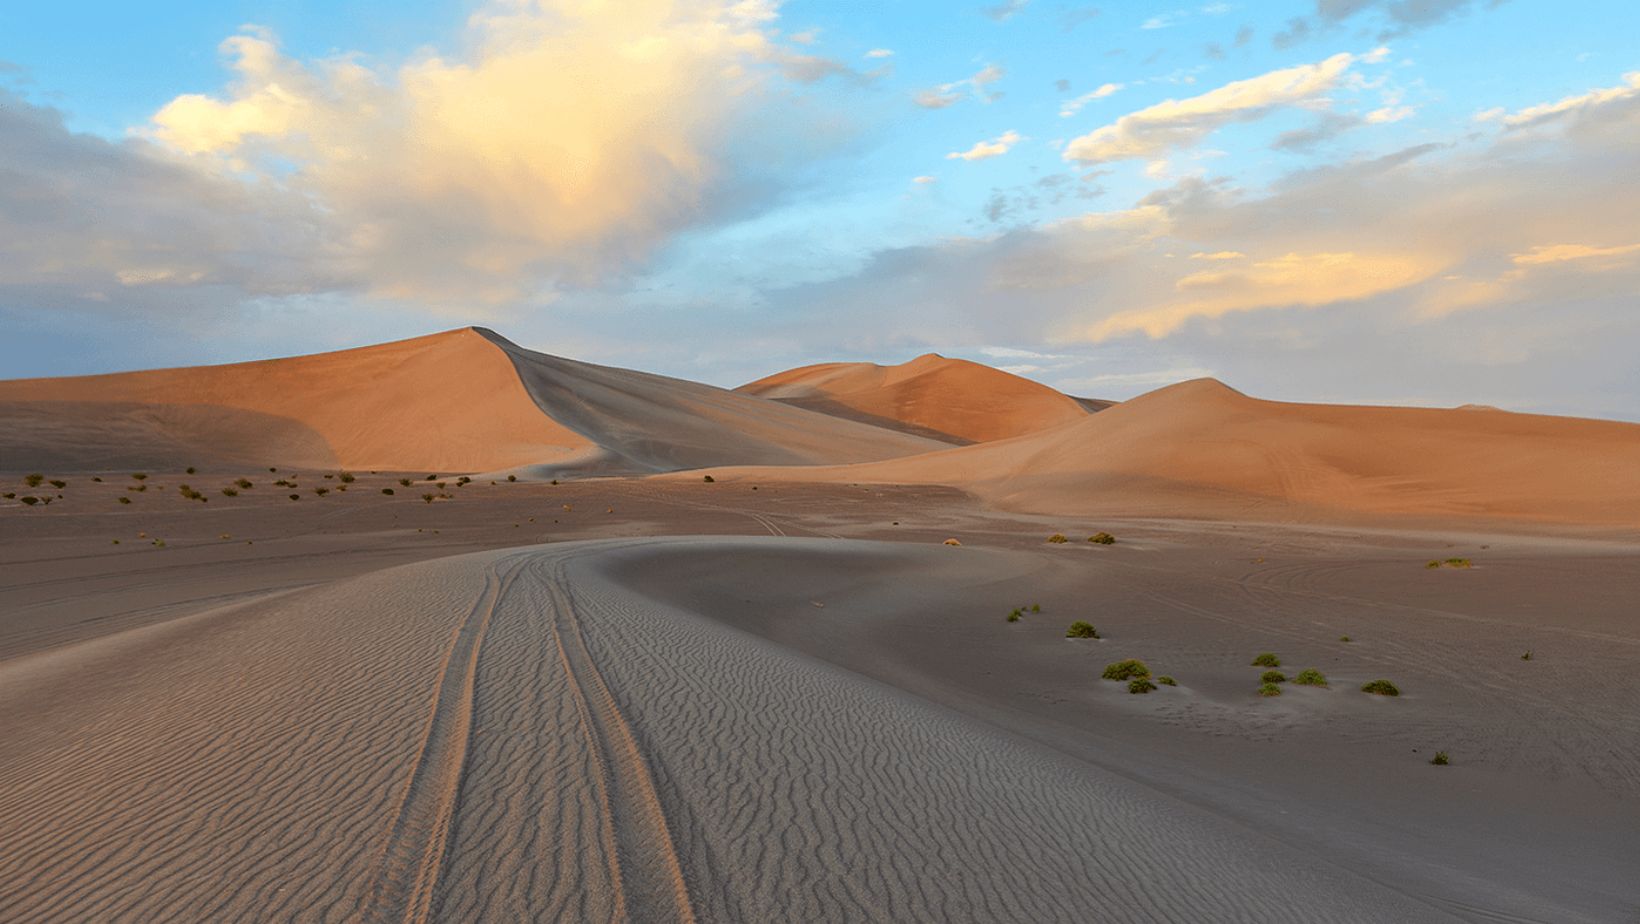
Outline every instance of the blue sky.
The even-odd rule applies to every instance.
[[[499,0],[482,3],[9,4],[0,13],[0,212],[0,377],[70,374],[333,349],[480,322],[536,349],[732,385],[787,366],[834,359],[903,360],[929,349],[995,363],[1077,393],[1123,398],[1180,378],[1212,374],[1257,395],[1291,399],[1428,404],[1490,403],[1521,410],[1640,419],[1640,197],[1631,181],[1640,149],[1640,10],[1629,4],[1467,0],[1314,0],[1286,3],[1088,4],[1047,0],[869,4],[766,0]]]

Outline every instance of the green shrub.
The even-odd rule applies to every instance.
[[[715,478],[709,474],[703,476],[703,483],[715,483]],[[557,480],[554,480],[553,484],[557,484]]]
[[[30,487],[37,487],[44,481],[44,475],[37,473],[25,475],[24,480],[25,484]]]
[[[102,483],[103,479],[97,476],[93,476],[91,480],[96,483]]]
[[[185,469],[186,473],[191,475],[196,473],[195,467],[190,466]]]
[[[1287,678],[1282,672],[1275,670],[1267,670],[1261,674],[1260,681],[1264,684],[1277,684],[1286,682]]]
[[[329,489],[321,486],[312,489],[314,494],[321,497],[326,495],[329,493]]]
[[[400,486],[408,487],[411,483],[411,480],[407,478],[402,478],[398,480]]]
[[[131,504],[132,500],[127,496],[121,496],[117,498],[118,502],[122,504]]]
[[[1059,544],[1067,543],[1068,541],[1067,537],[1062,534],[1057,533],[1050,536],[1046,541],[1050,543]]]
[[[340,473],[338,477],[343,483],[350,484],[356,481],[356,476],[351,473],[345,471]]]
[[[2,496],[6,499],[15,499],[17,495],[15,492],[7,492]]]
[[[1107,532],[1099,532],[1094,535],[1089,537],[1087,541],[1091,543],[1106,545],[1113,545],[1116,541],[1115,537]]]
[[[1258,655],[1252,660],[1251,665],[1272,668],[1279,667],[1281,663],[1279,658],[1273,653],[1267,652],[1263,652]]]
[[[1533,650],[1526,650],[1519,658],[1524,661],[1528,661],[1532,660],[1533,656]]]
[[[288,495],[289,499],[293,501],[300,501],[300,494],[293,493],[293,494]]]
[[[1143,661],[1136,659],[1127,659],[1106,665],[1102,675],[1103,679],[1120,681],[1137,678],[1148,679],[1151,675],[1148,667]]]
[[[239,478],[235,483],[238,488],[243,489],[252,489],[253,483],[247,479],[243,478]]]
[[[382,494],[391,496],[395,493],[394,489],[390,488],[384,488],[380,490]]]
[[[1274,683],[1263,683],[1258,690],[1259,695],[1266,697],[1280,696],[1282,693],[1280,686]]]
[[[1067,630],[1066,638],[1086,638],[1097,639],[1100,637],[1093,625],[1085,621],[1078,621],[1071,623]]]
[[[430,493],[423,493],[421,496],[425,503],[431,504],[437,495]]]
[[[425,477],[424,481],[432,481],[436,480],[437,476],[436,474],[430,474]]]
[[[20,497],[20,501],[26,505],[33,506],[41,502],[40,498],[31,495]]]
[[[1032,604],[1029,608],[1031,613],[1040,613],[1041,609],[1040,604]]]
[[[1157,689],[1157,686],[1148,679],[1144,678],[1135,678],[1129,681],[1128,690],[1129,694],[1146,694]]]
[[[1437,751],[1430,761],[1430,764],[1438,766],[1446,766],[1450,764],[1448,752],[1442,751]]]
[[[1350,636],[1344,635],[1339,637],[1339,641],[1344,643],[1348,643],[1352,641]]]
[[[132,479],[139,481],[145,481],[149,476],[145,473],[138,472],[131,475]]]
[[[507,482],[515,482],[518,480],[516,475],[509,474],[507,477]]]
[[[232,497],[236,497],[239,493],[237,489],[232,487],[226,487],[221,490],[221,493],[225,496]]]
[[[1399,696],[1399,691],[1395,684],[1385,679],[1377,679],[1364,684],[1361,688],[1362,692],[1376,695],[1391,696]]]
[[[1445,566],[1459,568],[1468,568],[1472,566],[1471,560],[1467,558],[1449,558],[1444,561]]]
[[[1299,685],[1327,687],[1328,682],[1324,675],[1317,669],[1312,668],[1301,671],[1294,677],[1292,682]]]
[[[1172,676],[1164,675],[1156,678],[1156,683],[1163,685],[1177,687],[1177,682]]]
[[[1022,615],[1020,610],[1016,608],[1009,613],[1006,620],[1010,623],[1015,623],[1020,621]]]
[[[48,482],[52,487],[59,489],[65,488],[67,484],[66,481],[54,479]]]
[[[436,487],[442,491],[446,486],[446,481],[440,481],[436,483]]]

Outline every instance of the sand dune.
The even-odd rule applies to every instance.
[[[927,353],[903,364],[888,366],[860,362],[819,364],[789,370],[740,386],[737,391],[837,416],[896,428],[958,444],[990,441],[1022,435],[1081,418],[1105,403],[1086,404],[1038,383],[980,364]]]
[[[281,466],[444,471],[486,471],[532,465],[595,471],[651,471],[736,462],[767,464],[846,462],[886,458],[935,448],[932,442],[740,396],[721,389],[529,353],[487,331],[467,328],[415,339],[339,352],[250,363],[78,377],[0,382],[0,427],[5,433],[0,467],[14,470]]]
[[[1485,409],[1429,409],[1282,403],[1251,398],[1213,379],[1171,385],[1070,424],[1015,439],[880,463],[834,468],[790,470],[729,469],[716,477],[952,485],[963,488],[1008,509],[1037,512],[1301,519],[1391,516],[1503,518],[1616,527],[1640,527],[1640,424],[1522,414]]]

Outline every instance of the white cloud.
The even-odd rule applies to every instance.
[[[1615,87],[1594,89],[1582,94],[1569,96],[1552,103],[1546,103],[1526,108],[1503,116],[1500,110],[1487,110],[1488,118],[1500,118],[1504,125],[1510,128],[1519,128],[1607,104],[1640,96],[1640,71],[1632,71],[1623,75],[1623,83]]]
[[[913,94],[913,102],[925,108],[944,108],[970,96],[982,102],[991,102],[996,96],[987,88],[1005,75],[1005,70],[998,65],[988,64],[970,77],[918,91]]]
[[[1224,125],[1260,118],[1279,107],[1312,102],[1336,86],[1355,58],[1343,52],[1316,63],[1273,71],[1253,78],[1233,82],[1186,100],[1169,100],[1121,117],[1115,122],[1072,140],[1065,148],[1063,159],[1083,163],[1101,163],[1134,158],[1153,159],[1173,148],[1192,146]]]
[[[1415,107],[1409,106],[1395,106],[1380,108],[1367,113],[1363,120],[1370,124],[1385,124],[1400,121],[1413,115],[1416,111]]]
[[[931,175],[921,175],[913,178],[912,182],[919,185],[927,185],[937,182],[937,178]]]
[[[1107,82],[1087,93],[1062,103],[1059,114],[1063,119],[1073,116],[1089,103],[1097,100],[1106,98],[1123,89],[1124,84]]]
[[[966,151],[948,153],[945,158],[974,161],[992,158],[1006,154],[1022,137],[1012,129],[991,140],[978,142]]]
[[[864,57],[870,59],[885,59],[893,56],[895,51],[885,48],[875,48],[865,52]]]

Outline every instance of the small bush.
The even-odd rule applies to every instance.
[[[1344,643],[1348,643],[1352,641],[1351,637],[1347,635],[1343,635],[1339,637],[1339,641]]]
[[[293,494],[288,495],[289,499],[293,501],[300,501],[300,494],[293,493]]]
[[[2,496],[6,499],[15,499],[17,495],[15,492],[7,492]]]
[[[24,479],[25,484],[30,487],[38,487],[44,480],[43,474],[33,473],[25,476]]]
[[[1395,684],[1385,679],[1377,679],[1364,684],[1361,688],[1362,692],[1376,695],[1391,696],[1399,696],[1399,691]]]
[[[1282,695],[1282,690],[1276,683],[1264,683],[1258,688],[1258,694],[1264,697],[1272,697]]]
[[[1317,669],[1312,668],[1301,671],[1294,677],[1292,683],[1299,685],[1327,687],[1328,682],[1324,675]]]
[[[190,466],[185,469],[186,474],[196,474],[196,470],[195,467]]]
[[[1032,604],[1029,608],[1031,613],[1040,613],[1041,609],[1040,604]]]
[[[1532,660],[1533,656],[1533,650],[1526,650],[1519,658],[1524,661],[1528,661]]]
[[[1450,764],[1448,752],[1442,751],[1437,751],[1430,761],[1430,764],[1438,766],[1446,766]]]
[[[510,474],[506,477],[508,482],[515,482],[518,480],[516,476]]]
[[[1286,682],[1287,678],[1282,672],[1275,670],[1267,670],[1261,674],[1260,681],[1264,684],[1277,684]]]
[[[20,497],[20,501],[26,505],[33,506],[41,502],[40,498],[31,495]]]
[[[1129,694],[1147,694],[1157,689],[1157,686],[1148,679],[1144,678],[1136,678],[1129,681],[1128,690]]]
[[[96,483],[102,483],[103,479],[94,475],[91,480]]]
[[[1106,665],[1102,675],[1103,679],[1120,681],[1138,678],[1149,679],[1150,671],[1143,661],[1136,659],[1126,659]]]
[[[67,484],[66,481],[53,479],[47,483],[58,489],[65,488]]]
[[[435,481],[438,475],[434,474],[430,474],[425,477],[424,481]]]
[[[1450,558],[1443,560],[1431,560],[1424,566],[1428,569],[1435,569],[1443,567],[1460,568],[1468,568],[1472,567],[1472,563],[1470,559],[1466,558]]]
[[[237,489],[232,487],[226,487],[221,490],[221,492],[224,496],[231,497],[236,497],[239,493]]]
[[[253,483],[247,479],[241,478],[235,481],[236,486],[241,489],[252,489]]]
[[[1258,655],[1252,660],[1251,665],[1270,668],[1279,667],[1281,663],[1279,658],[1274,653],[1264,652]]]
[[[380,490],[382,494],[391,496],[395,493],[394,489],[390,488],[384,488]]]
[[[943,541],[943,545],[950,546],[959,547],[963,544],[958,540],[954,538],[949,538]]]
[[[1104,545],[1113,545],[1116,541],[1115,537],[1107,532],[1100,532],[1088,538],[1087,542]]]
[[[148,485],[145,483],[139,483],[135,485],[127,486],[127,491],[144,492],[148,489]]]
[[[1093,625],[1085,621],[1078,621],[1071,623],[1067,630],[1066,638],[1082,638],[1097,639],[1100,637]]]
[[[430,504],[436,499],[437,495],[432,493],[423,493],[421,496],[425,503]]]
[[[400,486],[408,487],[411,483],[410,479],[406,478],[401,478],[398,482]]]
[[[145,481],[149,476],[145,473],[138,472],[131,475],[131,478],[138,481]]]
[[[122,504],[131,504],[132,500],[127,496],[121,496],[117,498],[118,502]]]
[[[1156,683],[1163,685],[1175,687],[1178,685],[1176,681],[1172,676],[1164,675],[1156,678]]]
[[[356,481],[356,476],[349,472],[344,471],[339,474],[339,480],[344,483],[350,484]]]
[[[1021,613],[1017,608],[1016,610],[1011,611],[1007,617],[1007,623],[1015,623],[1021,620]]]
[[[446,486],[446,481],[440,481],[436,483],[436,487],[442,491]]]
[[[1050,536],[1046,541],[1050,543],[1059,544],[1067,543],[1069,541],[1065,535],[1056,533]]]
[[[312,489],[314,494],[321,497],[326,495],[329,493],[329,489],[322,486]]]

